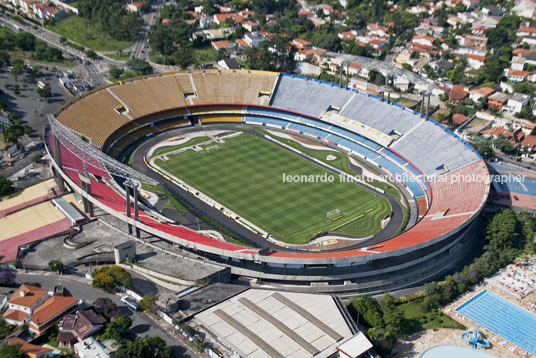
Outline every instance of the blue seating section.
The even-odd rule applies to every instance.
[[[296,123],[290,123],[287,129],[291,129],[301,131],[301,132],[310,134],[321,138],[325,137],[328,133],[318,129]]]
[[[335,126],[331,126],[330,130],[337,133],[341,135],[355,140],[373,149],[376,149],[380,146],[377,143],[364,137],[360,136],[360,135],[340,127]]]
[[[341,107],[350,99],[354,92],[340,88],[336,85],[328,84],[314,80],[301,77],[295,77],[290,75],[282,74],[280,77],[279,83],[271,104],[272,106],[291,110],[317,117],[331,106]]]
[[[250,114],[246,115],[246,121],[254,122],[259,123],[263,123],[275,125],[279,127],[283,127],[287,126],[289,122],[285,121],[286,120],[272,118],[268,117],[253,115],[248,115]]]
[[[359,144],[345,138],[332,134],[329,138],[330,140],[347,148],[357,153],[359,153],[367,158],[373,158],[377,156],[377,153]]]
[[[426,175],[432,175],[436,173],[438,167],[445,165],[448,170],[452,171],[477,160],[472,150],[455,137],[447,134],[445,130],[431,121],[425,121],[414,130],[396,141],[390,146],[395,150],[403,155],[406,159],[410,161]]]
[[[406,133],[413,127],[418,124],[421,119],[412,113],[399,107],[386,102],[382,103],[373,97],[358,93],[349,103],[344,109],[341,114],[346,117],[353,119],[366,124],[387,134],[391,133],[391,131],[395,130],[401,133]]]

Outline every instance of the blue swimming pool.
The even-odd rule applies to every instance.
[[[481,350],[474,350],[470,348],[465,348],[457,346],[436,346],[425,351],[421,356],[421,358],[450,358],[454,357],[459,358],[496,358],[495,356],[488,354]]]
[[[536,355],[536,315],[533,314],[497,295],[491,292],[485,290],[461,306],[456,309],[456,311],[494,332],[527,351]]]

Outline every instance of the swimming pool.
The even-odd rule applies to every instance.
[[[421,356],[421,358],[450,358],[454,357],[459,358],[497,358],[494,356],[486,353],[481,350],[475,350],[470,348],[466,348],[457,346],[436,346],[425,351]]]
[[[491,292],[485,290],[461,306],[456,309],[456,311],[494,332],[527,351],[536,355],[536,315],[533,314],[497,295]]]

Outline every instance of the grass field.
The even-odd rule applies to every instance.
[[[387,201],[371,191],[366,190],[353,183],[341,183],[335,175],[335,181],[331,183],[316,182],[302,183],[283,182],[283,174],[292,175],[322,175],[330,173],[312,163],[273,144],[248,133],[243,133],[236,137],[225,139],[225,144],[220,145],[220,149],[207,154],[190,150],[171,156],[169,161],[156,160],[157,165],[169,172],[268,232],[278,239],[290,243],[305,243],[316,233],[329,230],[372,209],[372,211],[353,224],[346,227],[344,232],[357,235],[371,235],[380,230],[380,218],[386,213],[390,213],[390,207]],[[326,221],[326,213],[334,209],[341,209],[345,216],[335,221]]]
[[[114,51],[121,50],[130,46],[134,43],[133,42],[116,40],[109,36],[102,34],[94,29],[87,19],[77,16],[71,16],[54,23],[46,28],[76,42],[83,46],[99,51]]]

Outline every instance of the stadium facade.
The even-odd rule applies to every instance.
[[[337,292],[345,294],[381,292],[428,280],[446,271],[461,260],[471,247],[490,188],[486,164],[472,147],[450,130],[414,111],[379,97],[325,82],[286,74],[256,71],[190,71],[151,76],[111,85],[93,91],[61,108],[52,120],[46,134],[46,148],[54,159],[51,164],[58,179],[86,198],[88,211],[95,206],[133,227],[167,240],[200,257],[228,265],[233,275],[253,285],[314,292]],[[405,231],[380,241],[373,240],[338,250],[304,251],[271,245],[256,248],[242,246],[206,236],[168,220],[149,206],[143,206],[132,215],[122,180],[118,180],[118,170],[109,157],[118,158],[134,143],[177,130],[223,124],[262,126],[312,138],[333,147],[399,179],[397,186],[402,189],[408,201],[413,217]],[[123,180],[136,173],[124,171]],[[70,135],[62,133],[61,129],[70,128]],[[72,134],[79,140],[69,139]],[[154,178],[163,178],[155,173]]]

